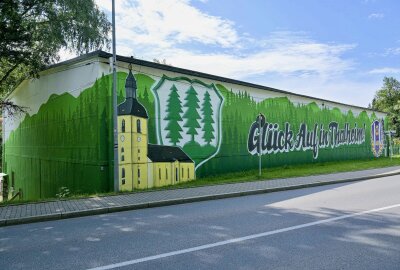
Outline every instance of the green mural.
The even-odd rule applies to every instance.
[[[22,188],[26,199],[54,197],[61,187],[68,187],[73,193],[88,193],[109,191],[113,188],[112,175],[113,153],[111,121],[111,77],[107,75],[100,78],[91,87],[84,89],[78,97],[74,97],[68,93],[60,95],[51,95],[46,103],[42,105],[37,113],[31,116],[27,115],[16,130],[11,132],[5,144],[5,170],[10,176],[14,175],[16,189]],[[148,90],[155,81],[144,74],[137,74],[139,100],[148,108],[150,114],[155,100]],[[124,88],[126,73],[118,73],[118,101],[123,102],[125,93]],[[154,128],[154,117],[151,125],[150,121],[149,128]]]
[[[306,105],[295,105],[287,97],[273,98],[268,98],[258,102],[253,99],[247,92],[241,92],[235,93],[231,90],[226,89],[223,85],[217,84],[218,90],[223,94],[225,101],[222,116],[222,141],[221,148],[218,154],[197,171],[198,175],[205,175],[211,172],[216,174],[223,173],[227,171],[240,171],[257,168],[259,160],[258,155],[250,154],[248,149],[249,131],[251,127],[260,113],[264,115],[268,122],[276,124],[280,127],[285,127],[285,123],[290,123],[291,128],[294,135],[298,134],[301,126],[305,123],[310,127],[314,127],[316,124],[323,125],[326,129],[333,120],[343,127],[347,122],[352,126],[367,127],[365,142],[361,144],[342,145],[334,148],[330,147],[319,149],[318,159],[314,159],[312,151],[305,151],[302,149],[290,151],[283,151],[275,153],[263,154],[262,159],[263,167],[269,167],[280,166],[286,164],[296,164],[322,162],[337,160],[369,158],[373,157],[370,144],[370,136],[368,131],[375,116],[374,113],[370,118],[365,111],[361,112],[358,116],[354,116],[350,109],[347,113],[343,113],[337,108],[327,108],[321,109],[314,102]]]
[[[209,84],[184,77],[171,78],[165,75],[158,81],[144,74],[136,74],[138,100],[145,108],[149,117],[148,122],[148,143],[155,144],[178,146],[196,163],[196,177],[257,168],[259,159],[257,153],[262,151],[263,168],[288,164],[312,163],[348,159],[373,158],[372,145],[379,145],[372,141],[370,133],[371,125],[376,118],[374,114],[370,117],[365,111],[355,116],[351,111],[344,113],[337,108],[321,108],[314,103],[304,104],[294,104],[287,97],[271,98],[256,101],[249,93],[241,91],[235,92],[220,84]],[[111,75],[100,77],[91,87],[81,91],[79,96],[75,97],[67,93],[60,95],[51,95],[46,103],[42,105],[37,113],[31,116],[27,115],[17,128],[11,132],[5,144],[6,172],[15,177],[15,188],[22,188],[26,199],[54,197],[61,187],[68,187],[73,193],[89,193],[110,191],[113,187],[113,156],[111,110]],[[127,74],[120,72],[118,76],[118,104],[124,100],[124,85]],[[257,146],[258,114],[263,114],[262,123],[264,133],[261,151]]]

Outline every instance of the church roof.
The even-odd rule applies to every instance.
[[[174,146],[168,146],[160,145],[148,144],[148,157],[151,161],[156,162],[172,162],[176,161],[183,162],[188,162],[192,163],[193,162],[180,147]]]
[[[145,108],[134,98],[127,98],[124,102],[118,105],[118,115],[131,115],[140,117],[148,119],[148,115]]]
[[[142,104],[139,103],[137,99],[136,90],[137,92],[137,86],[136,81],[132,73],[131,68],[130,67],[129,71],[125,84],[126,98],[124,102],[118,105],[118,115],[131,115],[140,117],[144,118],[148,118],[147,112],[146,111]]]

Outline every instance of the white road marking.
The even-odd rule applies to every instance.
[[[104,270],[117,268],[155,260],[178,255],[189,253],[212,248],[221,246],[245,241],[290,231],[309,227],[327,223],[345,219],[376,212],[378,212],[394,208],[400,207],[400,204],[396,204],[388,206],[364,211],[346,215],[331,218],[308,223],[293,226],[275,230],[246,236],[213,243],[203,245],[185,249],[164,253],[132,260],[122,262],[88,269],[86,270]]]

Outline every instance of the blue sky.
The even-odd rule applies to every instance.
[[[163,59],[174,66],[205,72],[273,87],[284,90],[366,107],[371,101],[376,90],[380,89],[384,75],[400,78],[400,1],[390,0],[237,0],[116,0],[117,30],[117,53],[146,60]],[[95,0],[99,7],[110,16],[111,0]]]

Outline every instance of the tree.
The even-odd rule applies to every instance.
[[[206,92],[204,98],[204,100],[202,106],[203,117],[202,122],[204,124],[202,129],[204,132],[203,138],[208,144],[209,145],[211,141],[215,138],[214,133],[213,123],[214,123],[213,117],[213,113],[210,96],[208,92]]]
[[[169,97],[167,101],[167,116],[163,119],[169,121],[165,129],[169,131],[166,136],[175,146],[182,138],[181,134],[182,129],[180,125],[179,126],[179,121],[182,121],[182,118],[180,114],[184,111],[182,111],[181,103],[177,89],[175,85],[173,85],[170,90],[171,90]]]
[[[187,109],[184,115],[183,116],[186,120],[184,127],[188,127],[188,131],[186,133],[190,135],[191,135],[191,141],[194,142],[194,136],[198,134],[197,130],[200,126],[199,122],[198,124],[198,119],[202,119],[201,118],[197,110],[199,107],[198,102],[200,101],[197,97],[197,93],[193,87],[194,86],[190,86],[186,93],[186,97],[185,98],[186,102],[184,105]]]
[[[372,108],[376,110],[382,111],[388,113],[388,117],[391,125],[396,131],[396,136],[399,137],[400,135],[400,82],[392,77],[385,77],[383,80],[383,85],[381,89],[377,91],[374,98],[372,102]]]
[[[27,78],[38,77],[39,72],[46,66],[54,63],[59,60],[58,52],[63,48],[80,54],[109,45],[108,34],[110,30],[110,24],[107,20],[105,14],[101,12],[93,0],[2,0],[0,6],[0,109],[8,109],[11,113],[22,109],[4,98],[22,81]]]
[[[172,66],[172,64],[167,63],[167,60],[165,59],[160,60],[160,59],[155,58],[154,57],[153,62],[156,63],[165,65]]]

